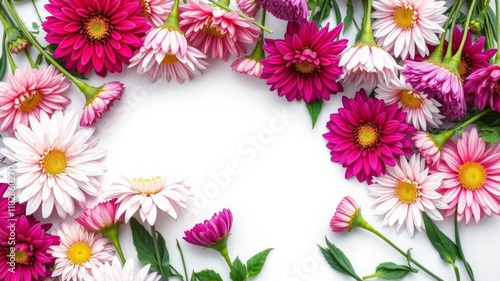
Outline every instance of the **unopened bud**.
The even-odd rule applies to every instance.
[[[469,24],[469,28],[472,33],[476,35],[480,35],[483,29],[486,16],[486,12],[484,11],[479,12],[475,17],[471,19]]]
[[[8,43],[8,45],[9,49],[12,54],[17,54],[19,53],[31,45],[29,41],[27,39],[20,37],[15,40]]]

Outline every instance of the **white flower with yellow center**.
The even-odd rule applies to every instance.
[[[65,218],[67,214],[73,215],[75,211],[75,201],[79,206],[84,206],[87,200],[86,195],[97,196],[99,184],[97,177],[103,175],[106,169],[100,161],[106,155],[106,151],[96,148],[98,138],[94,133],[96,129],[91,127],[83,128],[78,128],[78,117],[74,114],[64,114],[60,111],[56,111],[50,118],[45,112],[40,112],[40,121],[31,115],[29,121],[30,127],[19,123],[14,138],[3,138],[6,147],[0,149],[0,153],[4,154],[10,160],[17,162],[17,186],[20,203],[27,202],[26,214],[31,215],[42,206],[42,216],[46,218],[52,213],[54,206],[60,218]]]
[[[134,258],[128,258],[123,266],[117,256],[115,256],[112,263],[106,263],[97,265],[92,268],[92,275],[84,276],[83,280],[86,281],[158,281],[161,277],[155,272],[148,274],[151,265],[149,263],[143,267],[136,273],[135,272]]]

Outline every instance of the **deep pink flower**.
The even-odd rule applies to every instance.
[[[258,4],[269,12],[277,18],[282,19],[289,22],[304,22],[309,15],[309,10],[307,5],[307,1],[303,0],[257,0]]]
[[[58,45],[54,52],[54,57],[63,59],[66,63],[66,68],[75,69],[82,74],[88,74],[93,68],[99,76],[104,76],[109,72],[122,72],[122,63],[128,63],[134,51],[142,45],[141,38],[150,27],[146,18],[140,16],[142,11],[140,1],[134,0],[102,0],[98,1],[90,0],[73,1],[63,0],[49,0],[49,4],[44,6],[50,14],[42,24],[43,29],[47,32],[45,39],[50,43]]]
[[[80,120],[80,126],[90,126],[96,123],[97,118],[100,118],[104,112],[109,110],[115,101],[120,99],[125,89],[123,84],[119,82],[115,81],[104,84],[100,87],[96,88],[88,97],[86,94],[87,101],[84,108],[83,113]]]
[[[8,228],[12,223],[4,219],[0,219],[0,279],[5,281],[36,280],[51,276],[51,268],[54,264],[55,258],[48,253],[50,246],[59,244],[59,236],[46,234],[46,231],[52,226],[49,224],[41,224],[34,219],[22,215],[16,222],[14,230],[16,245],[9,245],[9,239],[11,235],[12,228]],[[12,267],[15,268],[14,272],[7,270]],[[12,252],[12,247],[16,249]]]
[[[16,195],[17,190],[13,190],[9,187],[15,187],[14,185],[10,185],[6,183],[0,183],[0,220],[8,219],[11,218],[15,219],[24,214],[26,210],[26,204],[20,204],[14,200],[17,200]]]
[[[186,241],[194,245],[206,247],[211,247],[217,244],[221,241],[225,241],[230,234],[233,219],[231,211],[228,209],[223,209],[221,212],[214,214],[210,220],[206,220],[202,223],[197,224],[190,230],[184,232],[185,236],[182,238]]]
[[[477,70],[467,77],[464,87],[467,93],[473,93],[467,95],[467,100],[480,109],[484,109],[488,104],[494,111],[500,111],[500,65],[496,64]]]
[[[271,91],[277,90],[279,96],[286,96],[287,100],[304,100],[309,103],[318,100],[329,100],[331,94],[343,91],[342,85],[336,81],[342,73],[339,63],[340,59],[338,55],[346,48],[347,39],[336,40],[342,29],[342,23],[329,32],[329,24],[319,30],[315,22],[305,22],[301,24],[294,22],[289,22],[284,39],[265,39],[264,49],[269,55],[262,60],[263,68],[262,78],[267,80],[267,84],[271,85]]]
[[[117,216],[118,205],[115,198],[109,201],[100,202],[92,208],[88,208],[84,209],[81,213],[75,220],[89,231],[94,232],[98,232],[107,229],[123,222],[124,220],[124,214]]]
[[[331,151],[331,161],[341,163],[346,169],[345,177],[350,178],[354,176],[361,182],[366,180],[371,185],[372,176],[378,176],[385,172],[385,165],[392,166],[396,165],[395,158],[401,155],[410,155],[412,143],[408,137],[415,130],[412,126],[405,123],[406,114],[400,110],[396,104],[386,106],[382,100],[368,97],[362,88],[352,100],[346,97],[342,98],[343,107],[339,108],[338,113],[331,114],[327,126],[329,132],[323,135],[328,142],[327,146]]]
[[[337,207],[335,213],[330,222],[330,226],[333,232],[341,233],[350,231],[352,228],[358,226],[354,223],[356,222],[356,218],[361,216],[360,208],[354,199],[349,196],[345,196],[341,201]]]

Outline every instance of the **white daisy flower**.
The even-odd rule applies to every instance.
[[[439,45],[439,39],[437,35],[445,32],[441,25],[446,21],[447,17],[443,14],[446,10],[445,1],[425,0],[397,0],[393,1],[383,0],[373,0],[372,5],[375,10],[372,14],[374,21],[372,26],[377,43],[389,52],[404,60],[409,56],[412,60],[415,56],[417,50],[421,56],[429,55],[429,50],[426,44],[433,45]]]
[[[445,175],[444,173],[435,173],[429,176],[429,169],[425,167],[425,160],[418,154],[414,154],[408,162],[404,156],[401,156],[395,167],[386,166],[387,171],[385,175],[373,178],[374,184],[368,186],[368,194],[377,198],[374,203],[375,208],[374,213],[377,215],[384,216],[383,224],[393,226],[396,222],[398,234],[405,226],[409,235],[413,237],[415,228],[421,232],[423,221],[422,212],[424,212],[433,220],[443,220],[441,213],[436,208],[443,209],[449,208],[443,200],[442,195],[435,190],[440,187]]]
[[[418,130],[426,131],[428,127],[431,128],[439,128],[439,126],[443,124],[440,119],[444,119],[444,116],[438,113],[440,112],[438,108],[442,105],[434,99],[428,99],[426,94],[415,91],[411,85],[405,82],[405,78],[401,75],[398,80],[397,78],[392,79],[388,85],[380,84],[376,90],[375,88],[376,97],[384,101],[387,106],[396,103],[402,110],[402,111],[407,113],[406,122],[413,125]]]
[[[112,264],[108,263],[109,262],[92,267],[92,275],[88,275],[84,276],[83,280],[86,281],[157,281],[161,278],[155,272],[148,274],[150,266],[150,263],[140,269],[136,274],[134,270],[135,266],[133,257],[128,259],[122,267],[121,263],[119,259],[116,255],[113,260]]]
[[[98,137],[94,134],[95,127],[78,128],[78,117],[74,114],[64,114],[60,111],[56,111],[50,118],[43,110],[38,121],[33,115],[29,117],[30,127],[18,123],[14,138],[3,138],[6,147],[0,149],[0,153],[4,155],[10,160],[17,162],[18,186],[19,201],[22,203],[27,202],[26,214],[30,215],[42,206],[42,215],[45,219],[51,214],[54,207],[61,218],[65,218],[67,214],[73,215],[75,211],[75,202],[83,207],[87,200],[86,195],[97,196],[99,184],[97,177],[103,175],[106,169],[100,161],[106,154],[105,150],[96,148]]]

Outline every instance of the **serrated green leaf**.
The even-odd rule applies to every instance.
[[[230,272],[230,279],[233,281],[245,281],[247,278],[247,269],[245,265],[243,264],[239,258],[237,256],[233,263],[233,265]]]
[[[458,249],[454,242],[445,235],[424,212],[423,217],[426,233],[431,243],[438,252],[442,260],[447,263],[454,264],[455,260],[459,256]]]
[[[143,225],[139,223],[133,216],[130,220],[130,227],[132,231],[133,243],[137,251],[139,261],[144,265],[151,264],[150,270],[152,271],[159,272],[158,262],[156,259],[153,241],[153,239],[149,232],[145,229]]]
[[[306,106],[310,115],[312,123],[312,127],[313,129],[316,123],[322,108],[322,100],[317,100],[316,102],[312,103],[306,103]]]
[[[169,272],[170,268],[169,253],[167,248],[166,245],[164,237],[157,231],[156,232],[158,239],[158,248],[160,257],[159,266],[161,266],[162,267],[164,272]],[[166,280],[162,280],[164,281],[168,281],[168,279]],[[164,277],[164,279],[169,277],[167,276],[168,277]]]
[[[252,257],[247,261],[247,268],[248,272],[247,274],[247,278],[250,278],[254,277],[260,273],[264,265],[268,255],[272,249],[273,248],[270,248],[260,252]]]
[[[208,269],[195,273],[195,275],[198,280],[199,281],[223,281],[220,275],[216,272],[212,270]]]
[[[349,0],[346,5],[346,15],[344,19],[343,34],[345,34],[345,33],[352,23],[353,21],[353,7],[352,2],[353,1]]]
[[[341,250],[331,243],[325,237],[327,248],[320,247],[322,253],[325,258],[330,266],[335,270],[339,272],[347,275],[359,281],[363,281],[355,272],[350,261]]]
[[[410,272],[416,272],[418,271],[410,267],[403,265],[398,265],[392,262],[386,262],[377,266],[376,271],[376,276],[379,278],[387,280],[393,280],[400,279],[407,275]]]
[[[6,39],[6,35],[4,32],[3,38],[2,51],[0,61],[0,79],[1,81],[4,77],[6,73],[7,67],[7,56],[6,52],[7,46]]]

